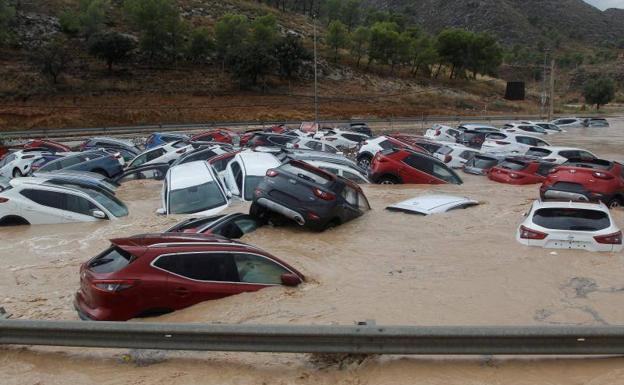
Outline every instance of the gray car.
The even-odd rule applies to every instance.
[[[64,157],[51,162],[40,168],[37,172],[40,174],[53,171],[64,170],[86,171],[96,173],[106,177],[111,178],[122,172],[123,168],[121,161],[120,163],[121,155],[118,153],[112,153],[103,149],[88,151]]]

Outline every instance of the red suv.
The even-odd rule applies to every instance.
[[[191,141],[211,141],[230,144],[237,145],[240,140],[240,136],[235,132],[225,128],[219,128],[207,131],[195,135],[191,137]]]
[[[487,174],[489,179],[501,183],[520,185],[535,184],[544,181],[549,171],[557,165],[550,162],[542,161],[537,158],[521,157],[510,157],[506,158],[499,164],[489,169]]]
[[[146,234],[126,238],[112,239],[110,248],[83,264],[80,269],[80,287],[75,296],[74,305],[81,319],[116,321],[123,321],[136,317],[161,314],[184,308],[201,302],[278,285],[296,286],[304,281],[304,276],[284,262],[258,248],[217,236],[183,234]]]
[[[377,153],[374,157],[371,163],[370,174],[370,178],[373,182],[383,184],[395,184],[399,183],[412,184],[463,184],[461,178],[451,169],[437,159],[429,155],[406,149],[388,149]]]
[[[51,152],[71,152],[71,148],[67,146],[60,143],[48,140],[38,139],[34,139],[36,140],[31,140],[24,144],[24,149],[44,149]]]
[[[542,199],[560,199],[582,201],[601,201],[611,208],[622,206],[624,202],[624,166],[620,163],[599,159],[590,160],[586,159],[569,159],[568,161],[552,170],[540,188],[540,195]]]

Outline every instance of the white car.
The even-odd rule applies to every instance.
[[[13,179],[10,183],[13,188],[4,190],[0,194],[0,224],[52,224],[76,222],[85,222],[103,220],[112,220],[129,214],[125,205],[115,197],[98,189],[75,185],[69,186],[61,186],[44,179],[30,177]]]
[[[505,124],[503,129],[505,132],[521,134],[527,134],[531,135],[538,136],[548,135],[548,131],[538,125],[522,123],[509,123]]]
[[[591,251],[618,252],[622,250],[622,233],[613,221],[608,208],[602,203],[597,204],[572,202],[549,202],[535,201],[516,233],[516,240],[524,245],[561,249],[579,249]]]
[[[340,151],[332,145],[330,145],[328,141],[302,137],[291,142],[286,144],[286,148],[293,148],[307,150],[321,151],[326,152],[333,153],[337,153]]]
[[[368,169],[372,160],[377,153],[377,152],[394,148],[396,145],[396,140],[382,135],[362,142],[358,151],[357,160],[357,165],[366,170]]]
[[[431,194],[427,195],[423,195],[396,203],[385,208],[390,211],[395,211],[425,215],[444,213],[453,210],[460,209],[464,209],[469,207],[478,205],[479,202],[465,197],[443,194]]]
[[[427,130],[424,136],[430,139],[437,141],[452,142],[454,143],[461,132],[454,128],[448,126],[436,124],[431,128]]]
[[[590,160],[597,159],[597,156],[590,152],[582,149],[570,147],[561,147],[551,146],[549,147],[532,147],[527,151],[525,155],[539,157],[546,161],[552,162],[556,164],[562,164],[570,159],[575,158],[585,160]]]
[[[583,127],[583,119],[578,118],[574,117],[571,117],[567,118],[560,118],[552,121],[551,123],[561,128],[578,128]]]
[[[174,141],[145,151],[137,156],[131,161],[128,163],[127,168],[131,168],[149,164],[160,163],[172,163],[188,151],[192,151],[193,146],[184,141]]]
[[[473,148],[471,148],[458,144],[454,144],[450,143],[445,145],[436,151],[433,155],[435,157],[443,162],[448,166],[452,168],[462,168],[467,161],[471,159],[476,155],[481,153],[480,151]]]
[[[497,128],[493,126],[484,124],[476,123],[468,123],[464,124],[460,124],[457,129],[461,131],[466,131],[466,130],[470,131],[487,132],[500,132],[500,129]]]
[[[481,148],[481,152],[485,153],[487,152],[499,154],[524,154],[532,147],[552,146],[549,143],[542,139],[533,136],[510,133],[491,133],[486,136]]]
[[[228,164],[224,173],[225,184],[231,194],[245,201],[252,201],[254,196],[255,189],[265,176],[268,169],[279,167],[281,163],[273,154],[266,152],[262,152],[251,150],[245,150],[235,155],[233,159]]]
[[[317,139],[329,142],[333,146],[337,148],[342,148],[351,149],[357,147],[360,143],[365,141],[369,139],[367,135],[350,131],[346,131],[337,129],[330,129],[328,130],[320,131],[314,135],[314,139]]]
[[[568,131],[562,129],[556,125],[552,123],[546,122],[523,121],[522,121],[521,123],[526,124],[536,125],[545,129],[549,134],[566,132]]]
[[[305,160],[305,162],[323,170],[352,181],[359,184],[366,184],[370,182],[367,176],[359,170],[352,167],[346,165],[323,161],[317,160]]]
[[[222,183],[217,173],[209,163],[204,161],[195,161],[171,167],[166,173],[161,194],[161,198],[163,207],[157,210],[159,215],[182,214],[195,214],[205,216],[212,216],[219,213],[229,206],[229,195]]]
[[[30,167],[34,161],[42,157],[42,155],[52,155],[52,153],[40,151],[24,150],[8,153],[0,162],[0,176],[11,178],[19,177],[27,175],[30,171]]]

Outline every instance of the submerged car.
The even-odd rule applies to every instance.
[[[525,155],[541,158],[545,161],[552,162],[556,164],[561,164],[566,162],[570,159],[576,159],[591,160],[599,158],[589,151],[577,148],[567,147],[561,147],[551,146],[549,147],[532,147],[527,151]]]
[[[500,183],[520,185],[534,184],[543,182],[552,168],[556,167],[556,164],[531,157],[526,157],[519,156],[515,157],[507,157],[498,165],[490,168],[487,175],[489,179]]]
[[[162,190],[162,208],[157,210],[158,214],[166,215],[175,214],[196,214],[208,216],[215,215],[227,208],[229,204],[229,196],[214,168],[204,161],[195,161],[172,167],[167,171]]]
[[[433,140],[440,141],[455,143],[457,139],[461,132],[460,130],[448,126],[436,124],[425,132],[425,137]]]
[[[233,159],[227,165],[224,176],[226,186],[232,194],[244,201],[252,201],[254,198],[254,192],[259,183],[263,180],[268,169],[275,168],[280,165],[280,161],[273,155],[269,153],[253,151],[254,150],[245,150],[235,155]]]
[[[36,161],[44,156],[51,156],[54,154],[47,152],[42,152],[38,149],[32,150],[22,150],[8,153],[0,162],[0,176],[17,178],[24,176],[30,173],[32,164]]]
[[[188,143],[182,140],[178,140],[164,144],[160,146],[149,149],[140,154],[128,163],[127,168],[132,168],[155,163],[167,163],[171,164],[177,160],[181,156],[187,152],[192,150],[193,147]]]
[[[519,227],[516,234],[517,241],[525,245],[560,249],[578,249],[590,251],[596,251],[617,252],[622,250],[622,231],[615,225],[607,207],[603,203],[598,204],[569,202],[547,202],[535,201],[525,219]]]
[[[541,136],[550,134],[546,129],[538,125],[527,123],[509,123],[504,125],[504,130],[505,132],[521,134],[527,134],[535,136]]]
[[[292,160],[276,168],[268,170],[264,179],[255,190],[253,203],[250,209],[250,215],[264,219],[272,212],[294,221],[300,225],[316,230],[323,230],[327,228],[337,226],[360,216],[370,210],[370,206],[361,188],[355,183],[325,171],[301,161]]]
[[[477,154],[471,159],[466,162],[463,167],[463,171],[470,174],[479,175],[486,175],[491,168],[496,166],[506,158],[500,155],[482,154]]]
[[[570,118],[560,118],[552,121],[551,123],[561,128],[578,128],[583,127],[583,119],[581,119],[573,117],[568,117]]]
[[[430,153],[425,149],[412,143],[409,144],[403,141],[397,139],[391,136],[380,136],[375,138],[369,139],[361,143],[357,155],[357,164],[362,168],[366,170],[369,168],[373,159],[377,153],[384,150],[397,149],[411,149],[409,150],[425,153]]]
[[[588,117],[590,118],[584,118],[581,124],[585,127],[609,127],[609,125],[608,121],[604,118],[592,117]]]
[[[179,133],[152,133],[147,139],[145,145],[145,149],[148,150],[165,144],[182,140],[185,141],[189,140],[188,135]]]
[[[478,150],[464,146],[459,144],[454,144],[450,143],[446,144],[437,150],[433,155],[435,157],[446,164],[448,166],[452,168],[462,168],[465,163],[480,153]]]
[[[540,147],[551,146],[551,144],[544,140],[533,136],[510,133],[492,133],[487,135],[481,147],[481,151],[485,152],[509,155],[515,154],[522,155],[526,153],[531,147]]]
[[[366,184],[370,183],[367,176],[365,172],[358,167],[352,167],[345,165],[324,161],[314,160],[305,160],[305,162],[321,169],[328,172],[359,184]]]
[[[480,202],[464,197],[442,194],[431,194],[429,195],[424,195],[409,199],[386,207],[387,210],[426,215],[441,213],[457,209],[462,209],[473,206],[478,205]]]
[[[122,156],[118,153],[112,153],[104,149],[97,149],[63,157],[63,158],[52,161],[41,167],[37,172],[42,173],[61,170],[87,171],[103,175],[108,178],[112,178],[122,172],[123,168],[121,161]]]
[[[552,170],[540,188],[540,198],[545,199],[559,199],[579,201],[601,201],[611,208],[621,207],[624,203],[624,166],[619,163],[601,159],[571,159]]]
[[[243,213],[233,213],[233,214],[204,217],[196,217],[187,219],[166,230],[166,233],[174,232],[181,233],[194,233],[218,235],[231,239],[237,239],[248,233],[250,233],[265,224],[262,220]]]
[[[80,266],[80,286],[74,298],[74,306],[82,320],[125,321],[136,317],[157,315],[185,308],[204,301],[217,299],[245,292],[253,292],[271,286],[297,286],[304,281],[304,276],[285,262],[258,248],[217,236],[209,236],[201,234],[180,234],[170,233],[138,235],[126,238],[112,239],[110,247]]]
[[[69,185],[61,185],[50,180],[35,178],[18,178],[11,181],[11,188],[0,192],[0,224],[5,225],[26,224],[53,224],[75,222],[85,222],[103,220],[110,220],[129,215],[126,206],[113,195],[109,194],[98,188],[91,188],[84,185],[73,184]]]
[[[402,183],[409,184],[463,184],[462,180],[454,171],[439,160],[432,156],[405,149],[391,149],[378,152],[373,159],[369,175],[372,182],[383,184],[398,184]]]

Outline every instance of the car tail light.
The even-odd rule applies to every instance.
[[[496,140],[495,143],[501,145],[506,145],[510,144],[509,142]]]
[[[9,201],[9,200],[8,198],[0,197],[0,203],[5,203]]]
[[[601,244],[612,244],[617,245],[622,244],[622,233],[623,232],[619,231],[618,232],[606,235],[600,236],[596,236],[594,237],[595,241]]]
[[[333,200],[336,198],[335,195],[324,191],[318,188],[314,188],[313,191],[314,193],[317,197],[328,201]]]
[[[509,174],[511,178],[516,179],[520,179],[524,177],[523,175],[515,173],[511,173]]]
[[[449,163],[452,159],[452,156],[450,155],[445,155],[444,161],[445,163]]]
[[[137,285],[138,281],[134,280],[94,280],[92,283],[94,288],[101,291],[108,292],[117,292],[128,289],[132,287]]]
[[[278,172],[272,169],[269,169],[268,171],[267,169],[266,176],[270,177],[274,177],[278,175]]]
[[[604,179],[606,180],[613,179],[613,176],[607,173],[596,171],[597,172],[593,172],[593,176],[600,179]]]
[[[308,219],[313,220],[319,220],[320,218],[320,216],[313,212],[308,212],[307,215]]]
[[[544,233],[534,230],[528,228],[522,225],[520,228],[520,238],[525,239],[541,240],[547,237],[548,234]]]

